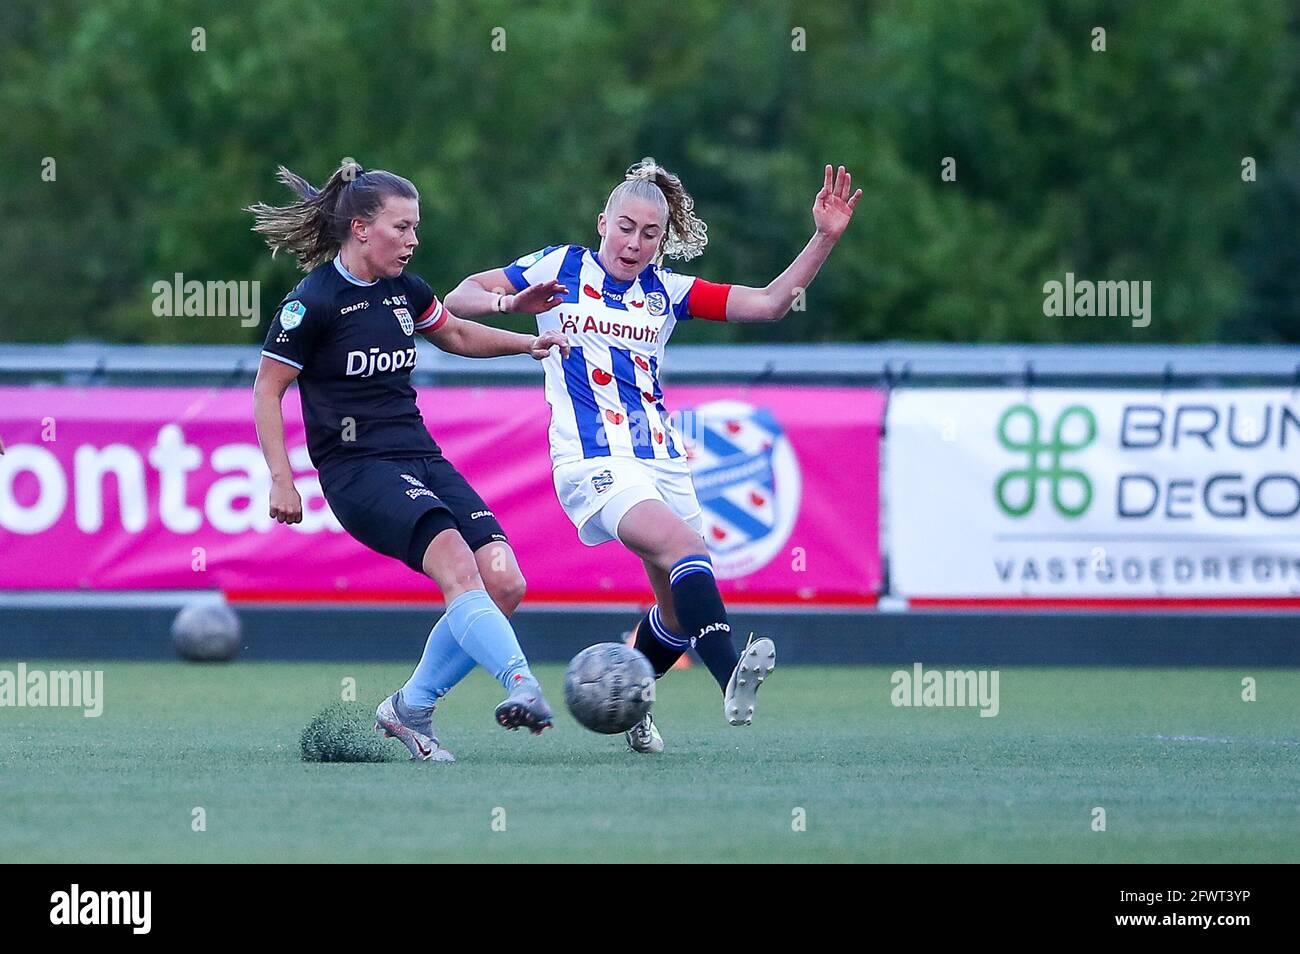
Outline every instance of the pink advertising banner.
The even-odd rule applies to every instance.
[[[432,582],[350,539],[330,513],[309,460],[296,392],[284,400],[288,443],[306,513],[301,525],[277,525],[267,516],[269,479],[253,429],[251,389],[0,387],[0,590],[222,589],[233,600],[439,600]],[[885,394],[867,389],[770,387],[676,387],[672,396],[691,451],[692,472],[705,514],[705,532],[726,596],[736,602],[861,605],[873,603],[881,582],[878,524],[879,445]],[[548,411],[540,387],[478,388],[424,388],[418,402],[433,436],[503,523],[529,584],[528,602],[643,602],[652,598],[640,562],[615,543],[585,547],[556,501],[547,446]]]

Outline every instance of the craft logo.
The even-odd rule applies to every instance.
[[[1027,454],[1025,467],[1006,471],[998,479],[995,490],[998,506],[1008,517],[1021,518],[1031,513],[1036,505],[1040,481],[1049,483],[1052,506],[1063,518],[1076,519],[1087,511],[1093,500],[1092,482],[1083,471],[1063,466],[1064,454],[1082,451],[1094,442],[1097,434],[1096,418],[1089,409],[1077,404],[1064,408],[1055,419],[1050,440],[1043,440],[1038,413],[1029,405],[1021,403],[1006,408],[998,422],[998,441],[1005,450]]]
[[[800,508],[801,476],[794,449],[770,410],[728,400],[707,403],[695,409],[690,451],[693,481],[704,515],[704,536],[712,554],[716,575],[721,578],[736,578],[759,570],[781,552],[793,529]]]

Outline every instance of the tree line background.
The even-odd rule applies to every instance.
[[[320,183],[344,155],[410,177],[422,191],[422,244],[412,267],[443,294],[464,276],[552,243],[596,243],[594,219],[626,165],[649,154],[682,176],[712,237],[704,257],[676,268],[713,279],[761,285],[780,271],[811,234],[810,206],[825,162],[846,164],[865,193],[849,231],[808,295],[807,308],[774,327],[683,327],[674,340],[1300,342],[1300,6],[1292,0],[964,0],[681,2],[374,0],[9,0],[0,7],[0,212],[8,240],[0,264],[0,341],[240,342],[260,340],[275,303],[300,277],[290,259],[272,260],[241,207],[290,197],[272,178],[279,162]],[[187,279],[261,281],[262,327],[244,329],[235,318],[155,318],[151,286],[180,272]],[[1043,282],[1077,278],[1153,282],[1152,324],[1139,330],[1123,319],[1044,317]],[[956,181],[941,180],[943,158],[955,159]],[[1242,181],[1245,157],[1256,161],[1256,181]],[[45,158],[55,159],[55,181],[42,178]],[[1096,51],[1095,27],[1105,29],[1105,52]]]

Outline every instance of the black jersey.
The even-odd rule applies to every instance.
[[[311,460],[318,470],[325,464],[366,456],[417,457],[440,453],[417,408],[410,376],[416,362],[415,332],[436,330],[448,316],[426,281],[410,273],[365,284],[348,273],[337,259],[315,267],[279,305],[265,340],[263,355],[300,369],[299,386]]]

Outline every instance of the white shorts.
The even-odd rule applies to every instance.
[[[577,528],[580,540],[589,547],[617,539],[617,527],[623,516],[636,504],[645,500],[660,500],[700,534],[703,528],[702,513],[694,488],[688,464],[683,460],[652,460],[613,456],[571,462],[554,467],[553,477],[558,498],[567,515]]]

